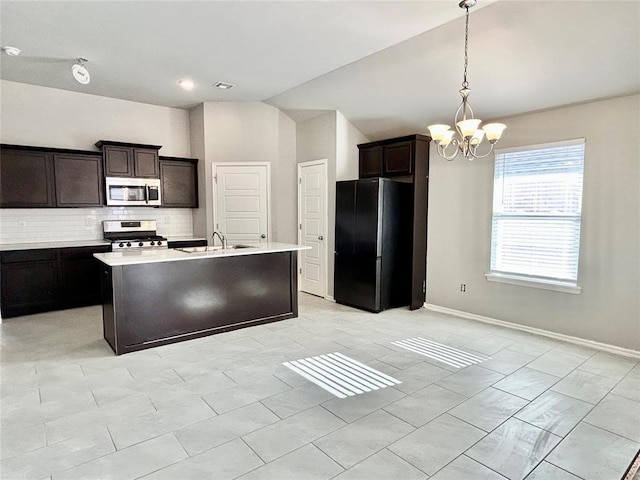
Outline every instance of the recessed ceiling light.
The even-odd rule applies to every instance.
[[[6,47],[2,47],[2,51],[4,51],[7,55],[12,56],[18,56],[21,52],[22,51],[18,48],[10,46],[4,46]]]
[[[186,79],[178,81],[178,85],[182,88],[186,90],[190,90],[193,89],[194,85],[194,82],[190,80]]]
[[[236,85],[229,83],[220,81],[220,82],[215,83],[213,86],[220,89],[230,89],[236,86]]]

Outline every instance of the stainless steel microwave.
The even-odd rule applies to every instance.
[[[151,178],[132,178],[106,177],[106,193],[107,205],[120,206],[161,206],[161,201],[160,180]]]

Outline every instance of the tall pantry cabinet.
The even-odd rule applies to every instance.
[[[429,170],[429,144],[431,137],[417,134],[367,143],[358,145],[359,151],[359,178],[382,177],[391,178],[413,184],[412,199],[412,212],[411,255],[412,259],[411,274],[411,298],[410,309],[414,310],[424,306],[426,295],[426,267],[427,233],[428,190]]]

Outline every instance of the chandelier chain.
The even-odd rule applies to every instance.
[[[469,14],[469,7],[466,7],[465,33],[465,37],[464,60],[464,70],[462,86],[464,89],[468,88],[469,84],[467,80],[468,53],[468,36]]]

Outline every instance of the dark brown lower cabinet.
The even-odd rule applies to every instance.
[[[98,246],[96,247],[76,247],[72,248],[21,250],[2,252],[0,256],[1,272],[0,307],[3,318],[7,318],[62,309],[99,304],[101,299],[100,290],[100,273],[99,262],[93,257],[94,253],[110,251],[110,246]]]
[[[59,253],[60,257],[59,269],[61,308],[72,308],[90,305],[96,305],[101,303],[100,276],[100,262],[94,258],[92,254],[110,251],[110,247],[91,247],[60,249]]]
[[[1,297],[0,304],[3,318],[55,310],[58,299],[58,266],[57,251],[52,249],[44,250],[30,250],[3,252],[1,256]]]

